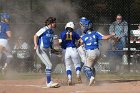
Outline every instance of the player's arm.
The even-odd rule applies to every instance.
[[[46,30],[45,26],[44,28],[41,28],[34,36],[34,49],[37,49],[38,45],[37,46],[39,36],[41,36]]]
[[[115,34],[116,33],[112,32],[111,35],[104,35],[99,32],[96,32],[95,34],[98,38],[100,40],[106,40],[111,38],[115,36]]]
[[[12,37],[12,32],[10,31],[10,27],[8,23],[6,26],[6,33],[9,39],[10,38]]]
[[[38,45],[37,46],[38,38],[38,37],[35,33],[34,38],[34,49],[37,49]]]
[[[115,36],[115,33],[113,31],[111,35],[105,35],[101,38],[104,40],[110,39],[111,38]]]
[[[12,32],[11,31],[7,31],[6,33],[9,39],[10,38],[12,37]]]

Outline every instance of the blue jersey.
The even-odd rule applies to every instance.
[[[60,38],[62,41],[61,45],[62,49],[66,49],[67,47],[71,47],[75,48],[76,46],[75,41],[80,39],[80,37],[76,32],[72,31],[72,32],[66,30],[62,32],[61,31]]]
[[[38,41],[38,45],[41,47],[45,48],[49,48],[51,46],[53,38],[53,30],[48,28],[47,26],[46,26],[42,28],[35,34],[39,37]]]
[[[10,29],[9,24],[2,22],[0,22],[0,39],[7,39],[8,37],[6,33],[7,31],[11,31],[9,29],[9,27]]]
[[[84,35],[82,37],[83,42],[85,45],[85,49],[88,50],[88,49],[93,50],[99,47],[99,40],[101,40],[103,36],[101,33],[94,31],[90,32],[88,32]]]

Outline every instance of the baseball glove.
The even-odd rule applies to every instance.
[[[116,45],[120,40],[120,38],[118,37],[113,37],[112,39],[111,37],[111,42],[113,50],[114,50]]]

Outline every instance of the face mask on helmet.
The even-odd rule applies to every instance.
[[[93,28],[93,25],[91,21],[90,20],[86,20],[88,21],[85,21],[84,30],[83,32],[85,33],[89,30]]]
[[[9,17],[8,13],[0,13],[1,19],[1,21],[8,20],[10,19],[10,15]]]
[[[83,17],[81,18],[79,24],[80,22],[80,25],[84,26],[86,21],[87,21],[87,18],[85,17]]]

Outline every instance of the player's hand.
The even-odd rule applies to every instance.
[[[110,35],[115,36],[116,35],[115,32],[111,32],[113,33]]]
[[[34,49],[37,49],[38,47],[38,45],[34,45]]]

